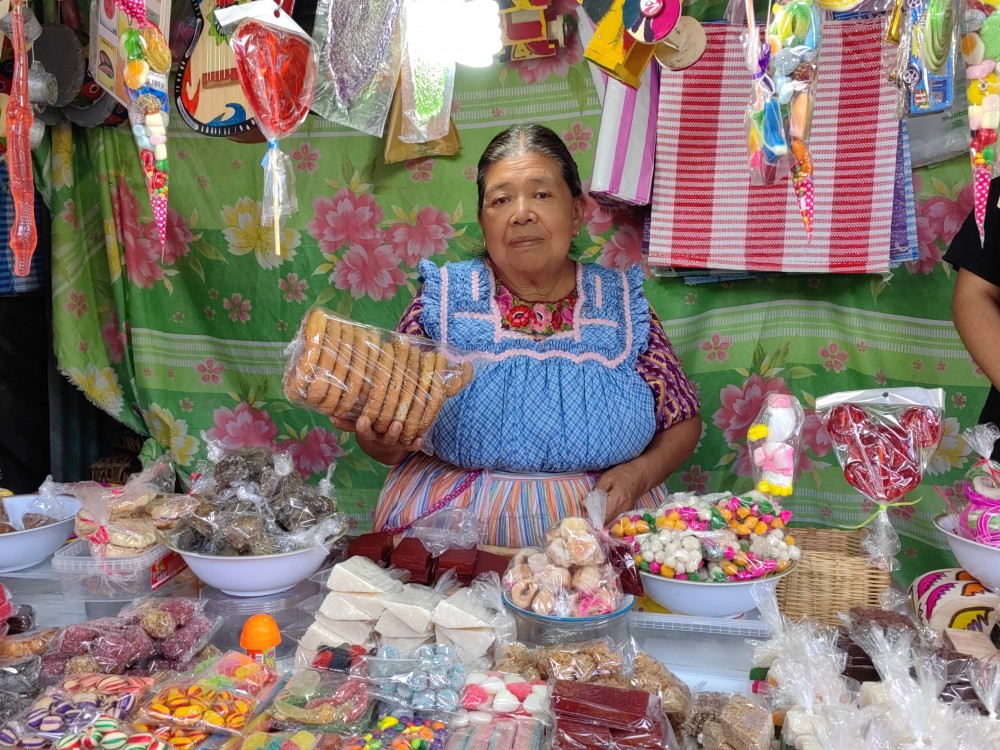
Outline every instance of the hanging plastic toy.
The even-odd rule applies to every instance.
[[[167,78],[171,63],[170,50],[160,29],[147,18],[144,0],[115,0],[116,4],[134,25],[124,31],[118,42],[126,62],[123,76],[129,100],[129,119],[138,149],[155,223],[161,240],[161,249],[165,249],[168,202],[168,169],[167,136],[168,115]]]
[[[970,146],[974,191],[974,214],[982,242],[984,238],[985,216],[991,176],[996,160],[997,139],[1000,126],[1000,84],[998,80],[997,65],[1000,60],[1000,16],[993,5],[972,0],[964,0],[963,26],[966,32],[961,41],[961,49],[966,68],[966,79],[968,83],[968,115],[971,134]]]
[[[755,23],[752,0],[747,0],[745,10],[747,18],[748,32],[745,42],[748,66],[754,81],[752,99],[745,118],[751,181],[755,184],[771,185],[776,183],[787,172],[789,161],[789,149],[783,120],[776,96],[775,85],[769,73],[771,46],[761,42]]]
[[[14,67],[11,90],[6,112],[7,154],[11,194],[14,202],[15,219],[10,231],[9,242],[15,258],[14,273],[19,276],[27,276],[30,270],[31,260],[37,244],[37,233],[34,215],[34,189],[30,137],[34,117],[28,97],[28,77],[27,44],[25,33],[25,0],[14,0],[12,7],[12,40],[14,51]]]
[[[274,224],[274,252],[280,256],[280,218],[296,212],[297,206],[290,158],[278,148],[278,140],[288,136],[305,120],[313,101],[317,76],[316,54],[312,42],[287,14],[275,7],[271,0],[258,1],[216,12],[216,17],[226,33],[230,33],[230,42],[236,58],[238,75],[246,98],[254,112],[258,125],[268,141],[268,149],[262,162],[265,172],[262,220],[265,225]]]

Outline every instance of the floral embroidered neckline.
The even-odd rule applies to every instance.
[[[535,336],[545,336],[573,329],[575,309],[578,299],[578,294],[576,288],[561,299],[552,302],[526,301],[513,294],[501,280],[496,279],[497,288],[495,298],[499,309],[504,329]]]

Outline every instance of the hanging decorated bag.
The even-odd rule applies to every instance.
[[[892,86],[882,77],[880,49],[882,29],[879,20],[825,21],[809,153],[815,169],[813,177],[814,226],[811,245],[803,228],[803,219],[789,179],[773,185],[752,185],[745,169],[747,147],[742,138],[748,90],[733,83],[748,78],[741,28],[733,26],[707,26],[708,47],[700,63],[679,73],[662,70],[651,224],[650,263],[657,266],[738,271],[835,273],[877,273],[889,271],[896,155],[899,139]]]

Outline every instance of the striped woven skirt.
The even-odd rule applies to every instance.
[[[534,474],[517,474],[497,471],[460,469],[424,453],[416,453],[391,470],[380,495],[375,513],[374,528],[402,532],[418,520],[445,507],[461,507],[475,510],[484,531],[483,543],[503,547],[521,547],[544,543],[546,529],[566,517],[584,515],[582,501],[595,485],[599,475],[586,473]],[[668,493],[666,487],[661,485],[639,499],[635,506],[642,508],[654,508],[664,503]]]

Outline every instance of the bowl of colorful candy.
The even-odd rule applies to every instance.
[[[942,531],[947,542],[959,565],[991,590],[1000,592],[1000,548],[990,546],[964,537],[959,534],[956,520],[947,514],[941,514],[935,518],[935,525]]]
[[[686,577],[668,577],[645,572],[641,575],[647,596],[672,613],[707,618],[736,618],[757,607],[753,591],[758,586],[773,597],[779,580],[794,569],[794,563],[789,565],[781,572],[774,572],[764,577],[722,582],[692,580]]]

